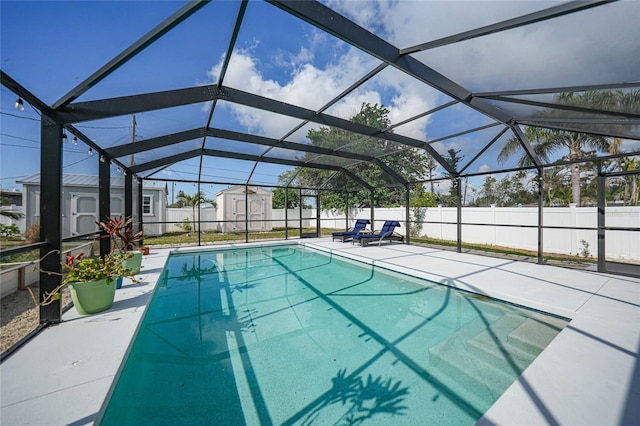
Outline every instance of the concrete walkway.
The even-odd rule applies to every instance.
[[[572,425],[637,425],[640,414],[640,280],[441,250],[431,248],[398,244],[364,247],[322,239],[306,239],[301,242],[307,246],[429,279],[433,281],[531,307],[573,319],[568,325],[478,422],[482,425],[547,424]],[[143,261],[142,283],[127,283],[119,290],[113,307],[104,313],[81,317],[72,309],[64,315],[62,324],[48,328],[7,359],[0,367],[1,400],[0,425],[72,425],[93,424],[110,389],[169,253],[171,249],[154,249]],[[265,244],[239,244],[240,247]]]

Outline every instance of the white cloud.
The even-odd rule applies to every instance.
[[[329,63],[323,69],[304,61],[314,58],[309,48],[303,47],[297,54],[291,55],[285,60],[281,53],[271,61],[289,72],[289,77],[285,83],[265,78],[261,70],[261,62],[253,53],[252,49],[235,51],[230,61],[224,81],[224,85],[306,108],[316,110],[325,104],[367,72],[374,68],[379,62],[355,49],[351,49],[334,63]],[[391,72],[383,72],[369,83],[355,90],[340,102],[330,108],[327,113],[348,119],[360,110],[362,103],[368,103],[386,105],[393,124],[421,113],[433,107],[437,101],[438,93],[400,72],[389,69]],[[276,138],[281,137],[298,124],[298,120],[280,117],[268,112],[256,110],[239,105],[220,103],[230,107],[238,121],[250,131]],[[418,138],[424,138],[428,119],[402,126],[403,134]],[[223,58],[206,74],[210,80],[215,81],[221,70]],[[392,96],[386,103],[382,93],[391,94]]]
[[[637,71],[640,67],[640,46],[637,42],[640,38],[640,9],[635,1],[625,1],[598,7],[542,22],[420,53],[415,55],[429,66],[445,74],[460,84],[475,91],[545,87],[558,87],[585,84],[614,83],[637,80]],[[384,0],[373,2],[341,2],[332,0],[327,4],[399,48],[408,47],[554,6],[562,2],[554,1],[406,1]]]
[[[490,166],[486,164],[482,164],[479,168],[478,166],[478,172],[481,173],[487,172],[491,170],[491,168]]]
[[[542,85],[569,85],[610,80],[640,67],[640,54],[630,57],[619,52],[634,50],[628,46],[639,38],[627,33],[638,34],[640,26],[630,25],[640,12],[628,3],[602,7],[577,14],[418,54],[429,65],[440,71],[446,70],[454,80],[473,89],[479,87],[487,89],[534,87]],[[335,48],[340,55],[327,63],[320,63],[318,49],[331,49],[332,37],[318,30],[311,30],[304,45],[296,52],[276,51],[269,57],[258,56],[256,47],[234,51],[225,79],[225,85],[310,109],[318,109],[377,65],[378,61],[354,48]],[[400,48],[405,47],[552,6],[558,2],[443,2],[363,1],[341,2],[329,0],[327,4]],[[391,123],[397,123],[433,108],[443,102],[443,94],[390,66],[326,112],[347,119],[354,115],[364,102],[381,104],[389,108]],[[298,121],[232,104],[226,104],[233,112],[238,121],[250,131],[276,138],[281,137],[294,127]],[[427,139],[433,115],[397,128],[396,132],[419,139]],[[629,10],[615,25],[601,25],[597,28],[582,28],[581,17],[587,16],[589,23],[600,13],[605,22],[611,22],[612,11]],[[478,152],[477,141],[460,139],[441,143],[440,150],[466,148],[474,144],[470,152]],[[595,38],[601,31],[627,34],[618,42],[605,46]],[[459,127],[477,126],[478,116],[459,114],[453,122]],[[601,63],[599,54],[607,48],[613,52],[607,56],[619,61],[620,56],[627,62],[621,67],[616,63]],[[222,60],[211,69],[210,78],[215,81],[222,65]],[[269,67],[269,76],[278,75],[277,80],[266,76],[265,67]],[[298,141],[304,138],[304,132],[297,132]],[[442,126],[438,133],[447,134]],[[606,68],[607,77],[601,77]]]

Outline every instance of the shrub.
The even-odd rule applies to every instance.
[[[40,241],[40,225],[38,224],[33,224],[24,234],[24,236],[27,242],[30,244],[36,243]]]
[[[192,227],[190,223],[189,218],[185,217],[182,224],[180,225],[183,230],[187,232],[190,232],[192,229]]]
[[[582,246],[581,250],[580,251],[580,255],[581,255],[586,258],[591,257],[591,254],[589,248],[589,243],[585,240],[581,240],[580,242]]]
[[[10,238],[16,238],[20,237],[20,231],[17,225],[13,224],[9,225],[0,224],[0,237],[9,239]]]

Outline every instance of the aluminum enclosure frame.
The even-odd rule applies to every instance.
[[[507,20],[405,48],[396,47],[321,3],[314,1],[270,0],[270,4],[376,58],[381,62],[329,101],[315,110],[275,100],[223,85],[224,79],[239,32],[243,24],[248,1],[242,0],[234,24],[219,81],[213,84],[81,102],[75,102],[79,97],[179,25],[185,25],[188,19],[208,4],[209,0],[189,2],[117,55],[50,106],[0,69],[1,84],[41,112],[41,180],[42,256],[61,248],[60,197],[62,174],[62,130],[66,130],[106,159],[106,165],[100,165],[100,215],[109,211],[109,162],[117,164],[128,173],[125,179],[125,214],[133,214],[133,203],[138,203],[136,224],[142,227],[142,188],[143,172],[170,165],[186,159],[199,157],[198,186],[202,181],[202,159],[206,156],[251,161],[255,165],[245,185],[249,185],[256,165],[266,163],[332,171],[345,176],[357,186],[371,193],[373,222],[375,186],[349,169],[352,164],[369,163],[391,178],[393,187],[404,187],[408,221],[410,185],[424,181],[410,181],[384,161],[387,154],[375,155],[350,152],[343,148],[331,149],[286,140],[308,123],[332,127],[359,136],[358,142],[375,139],[393,142],[407,149],[418,149],[433,157],[450,179],[458,181],[457,250],[462,251],[461,178],[482,174],[466,172],[493,144],[509,131],[517,138],[533,165],[496,171],[535,170],[540,183],[546,168],[571,162],[543,163],[521,126],[536,126],[544,128],[587,133],[576,126],[577,118],[534,119],[514,116],[490,103],[496,101],[546,108],[580,114],[589,113],[640,125],[640,111],[614,111],[515,98],[523,95],[639,88],[639,81],[609,84],[509,90],[475,93],[415,58],[410,54],[464,41],[606,5],[613,1],[573,1]],[[449,96],[453,100],[383,129],[357,123],[326,113],[328,109],[387,68],[391,67]],[[211,101],[207,122],[203,126],[151,138],[132,144],[109,146],[93,140],[76,127],[78,123]],[[299,124],[277,139],[210,126],[218,101],[245,106],[301,120]],[[491,124],[429,140],[422,140],[394,133],[393,128],[430,115],[454,105],[462,105],[489,118]],[[434,143],[493,126],[500,128],[462,169],[456,170],[434,147]],[[602,160],[621,157],[622,155],[598,156],[581,162],[598,162],[598,255],[598,271],[605,272],[607,268],[604,252],[605,230],[604,217],[604,190]],[[178,144],[190,140],[202,140],[199,148],[132,165],[123,164],[120,158]],[[217,138],[260,146],[263,150],[260,155],[206,148],[206,138]],[[332,158],[353,161],[349,166],[332,165],[310,159],[278,159],[267,155],[275,148]],[[542,216],[543,194],[538,190],[538,262],[543,263],[543,228]],[[41,309],[41,322],[54,323],[60,320],[60,305],[55,303]],[[44,273],[41,277],[41,293],[55,288],[60,279]],[[640,137],[615,131],[607,132],[596,129],[588,133],[635,139]],[[42,269],[55,271],[56,267],[51,260],[43,260]],[[138,183],[137,200],[133,200],[133,178]],[[640,155],[640,151],[623,153],[627,156]],[[308,188],[319,191],[327,188]]]

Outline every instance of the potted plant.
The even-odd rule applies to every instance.
[[[44,298],[40,303],[36,298],[33,292],[29,289],[34,302],[39,305],[46,305],[61,298],[60,291],[68,284],[74,305],[78,313],[82,315],[97,313],[109,309],[112,305],[115,297],[116,281],[119,277],[127,276],[136,281],[132,270],[125,267],[123,262],[127,254],[115,251],[101,258],[83,257],[82,253],[76,256],[67,255],[67,262],[62,264],[64,270],[60,275],[64,277],[60,285],[50,292],[45,294]]]
[[[122,216],[112,218],[106,215],[106,220],[101,222],[95,222],[105,233],[104,238],[110,238],[111,242],[111,252],[127,253],[124,262],[126,268],[132,270],[134,274],[138,274],[141,266],[143,252],[135,250],[135,245],[143,239],[143,230],[133,234],[132,227],[133,218],[131,217],[125,220]]]

